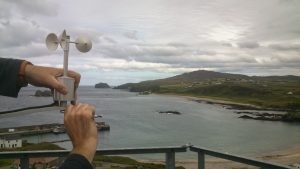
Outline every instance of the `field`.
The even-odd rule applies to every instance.
[[[300,110],[300,89],[299,87],[300,83],[296,82],[291,82],[287,81],[283,82],[272,81],[260,82],[251,82],[231,81],[221,82],[217,80],[199,83],[185,84],[165,85],[161,85],[157,93],[170,93],[183,95],[203,97],[222,100],[251,104],[266,108],[280,109],[292,111],[296,111]]]

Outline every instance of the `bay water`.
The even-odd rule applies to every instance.
[[[107,122],[111,127],[110,131],[99,132],[100,141],[98,145],[100,149],[114,148],[147,147],[176,146],[184,145],[189,143],[198,146],[231,153],[248,156],[259,156],[274,151],[291,147],[300,143],[300,123],[294,123],[260,121],[243,119],[237,118],[241,115],[236,114],[234,110],[225,109],[222,106],[196,102],[183,97],[159,95],[154,94],[146,95],[139,95],[136,93],[113,89],[96,89],[91,86],[85,86],[78,89],[78,101],[95,105],[97,111],[96,114],[102,114],[103,118],[95,120]],[[63,114],[56,111],[48,111],[46,112],[30,113],[19,115],[0,116],[0,128],[50,123],[63,123]],[[12,98],[0,96],[0,111],[9,110],[19,108],[49,104],[53,102],[52,97],[36,97],[32,96],[38,88],[34,87],[22,88],[18,98]],[[56,144],[68,149],[72,148],[71,141],[61,141],[68,139],[66,134],[46,134],[42,135],[24,137],[27,141],[35,143],[45,141],[57,142]],[[182,159],[186,159],[197,158],[196,154],[186,153],[175,155]],[[157,113],[160,111],[169,111],[169,110],[182,112],[182,115],[164,114]],[[152,158],[162,157],[150,155],[151,156],[138,156],[141,158]]]

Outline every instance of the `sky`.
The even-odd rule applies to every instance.
[[[49,51],[45,44],[45,39],[49,33],[55,33],[58,37],[65,29],[73,42],[82,35],[91,38],[93,45],[91,50],[87,53],[81,53],[75,48],[74,44],[70,44],[69,68],[82,74],[81,85],[93,85],[99,82],[104,82],[114,86],[130,82],[139,82],[145,80],[159,79],[197,70],[207,70],[239,74],[267,76],[272,75],[300,75],[300,0],[294,0],[145,0],[63,0],[0,0],[0,57],[24,59],[29,61],[36,65],[56,67],[63,67],[63,51],[60,47],[55,51]]]

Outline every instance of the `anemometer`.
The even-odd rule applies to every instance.
[[[65,30],[61,34],[58,38],[57,35],[53,33],[48,34],[47,38],[46,39],[46,44],[47,48],[51,51],[55,51],[58,47],[59,43],[64,52],[63,67],[63,76],[59,77],[58,78],[59,81],[64,84],[67,88],[68,94],[64,95],[55,90],[54,89],[53,99],[56,103],[57,101],[60,107],[66,107],[67,103],[75,100],[75,79],[71,77],[68,76],[68,65],[69,45],[70,43],[74,43],[77,49],[81,52],[85,53],[89,51],[92,47],[92,43],[91,40],[86,37],[80,37],[75,40],[75,42],[70,41],[70,36],[68,35],[67,34]]]
[[[54,103],[52,103],[48,105],[28,107],[12,110],[4,111],[0,112],[0,117],[11,113],[16,114],[20,114],[45,111],[60,110],[60,112],[64,112],[68,102],[75,101],[76,97],[75,96],[75,79],[71,77],[68,76],[68,69],[69,45],[70,43],[74,43],[77,49],[81,52],[85,53],[91,50],[92,46],[92,42],[88,37],[82,36],[78,37],[74,42],[71,42],[69,34],[68,36],[65,29],[62,34],[58,37],[53,33],[48,34],[46,41],[47,48],[51,51],[53,51],[57,49],[58,45],[62,48],[64,52],[63,70],[63,75],[57,78],[62,83],[67,87],[68,93],[65,95],[60,93],[54,89],[53,98]],[[95,114],[94,118],[100,118],[103,116]]]
[[[77,49],[81,52],[85,53],[89,51],[92,47],[92,43],[90,39],[86,37],[78,37],[74,42],[70,40],[70,36],[68,35],[67,34],[65,30],[61,34],[58,38],[57,35],[53,33],[48,34],[47,38],[46,39],[46,44],[47,48],[51,51],[55,51],[58,47],[60,45],[64,52],[63,65],[63,75],[59,77],[58,78],[59,81],[64,84],[67,88],[68,94],[64,95],[55,90],[54,91],[53,97],[54,103],[48,105],[28,107],[12,110],[4,111],[0,112],[0,118],[2,115],[6,116],[6,115],[11,113],[16,114],[20,114],[46,111],[59,110],[62,112],[64,112],[68,102],[75,101],[75,89],[76,91],[75,84],[75,79],[71,77],[68,76],[68,62],[69,48],[69,44],[74,43]],[[94,115],[94,118],[100,118],[103,116],[101,115]],[[57,105],[58,102],[58,107]]]

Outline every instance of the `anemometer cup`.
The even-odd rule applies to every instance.
[[[60,77],[58,77],[58,81],[64,84],[66,87],[68,91],[69,92],[65,95],[64,95],[60,93],[56,90],[54,90],[53,99],[55,101],[57,101],[60,107],[66,107],[68,102],[75,101],[75,79],[70,77],[64,76]]]
[[[58,45],[58,40],[57,36],[53,33],[51,33],[47,36],[46,40],[46,44],[47,48],[51,51],[55,51],[57,49]]]

